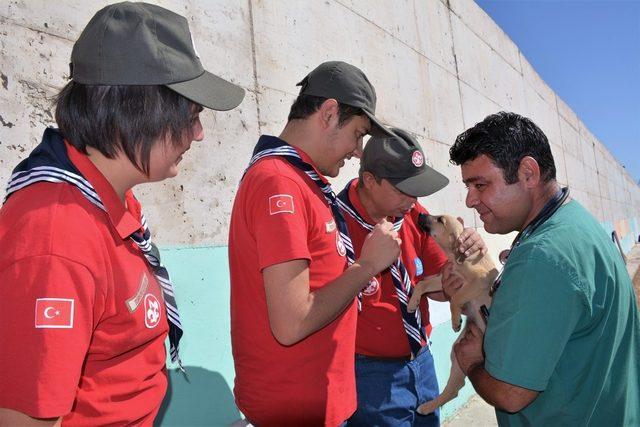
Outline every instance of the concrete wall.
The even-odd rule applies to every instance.
[[[153,2],[188,16],[197,48],[206,68],[244,87],[248,92],[240,108],[227,113],[205,111],[202,117],[206,135],[204,143],[194,144],[177,179],[141,187],[137,191],[174,278],[186,333],[182,346],[184,362],[189,366],[189,383],[172,371],[172,386],[160,419],[165,425],[188,421],[192,424],[222,425],[240,417],[232,399],[233,369],[229,343],[228,282],[226,250],[229,215],[237,184],[260,133],[279,134],[296,91],[295,84],[320,62],[339,58],[363,68],[378,91],[378,117],[414,133],[427,153],[427,161],[450,178],[450,186],[422,201],[433,213],[451,212],[463,217],[467,225],[482,227],[476,214],[464,206],[465,193],[458,168],[448,164],[448,150],[456,135],[491,113],[501,110],[511,110],[532,118],[550,138],[560,182],[571,187],[572,195],[592,212],[608,232],[617,231],[627,252],[639,234],[640,188],[607,149],[589,131],[572,110],[545,84],[516,46],[472,0],[327,0],[323,1],[283,0],[164,0]],[[38,143],[44,126],[53,125],[51,98],[68,79],[68,62],[72,45],[89,18],[106,3],[95,1],[1,0],[0,5],[0,183],[7,180],[14,165]],[[440,383],[446,382],[451,335],[446,304],[433,307],[436,328],[432,337]],[[494,255],[510,243],[510,237],[484,235]],[[335,183],[337,189],[357,172],[357,164],[351,160]],[[465,398],[445,406],[445,417]]]

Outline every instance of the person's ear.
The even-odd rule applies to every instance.
[[[371,189],[376,183],[376,179],[374,175],[370,172],[366,171],[362,173],[362,177],[363,185],[366,189]]]
[[[322,103],[317,112],[318,114],[318,118],[323,129],[327,129],[335,122],[337,123],[339,120],[339,107],[338,102],[334,99],[327,99]]]
[[[523,183],[528,188],[536,187],[540,182],[541,178],[541,174],[539,164],[532,156],[526,156],[521,159],[518,169],[518,175],[519,181]]]

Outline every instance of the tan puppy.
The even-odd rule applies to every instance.
[[[453,328],[457,333],[460,329],[462,312],[484,332],[486,325],[482,307],[489,308],[491,304],[490,288],[498,273],[494,263],[487,254],[483,255],[479,252],[467,258],[458,250],[459,245],[458,238],[463,230],[463,225],[450,215],[434,216],[421,214],[418,223],[422,230],[430,234],[447,255],[449,259],[454,265],[453,272],[462,278],[464,282],[462,286],[451,298],[450,304],[452,324]],[[428,414],[457,396],[459,391],[464,385],[464,376],[452,349],[451,354],[451,369],[449,379],[442,393],[435,399],[419,406],[417,411],[422,414]],[[425,293],[441,291],[442,287],[441,276],[435,276],[424,280],[415,285],[408,306],[409,311],[416,311],[421,298]],[[465,334],[460,334],[459,339]]]

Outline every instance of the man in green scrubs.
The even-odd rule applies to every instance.
[[[459,135],[450,151],[451,161],[461,166],[463,181],[468,188],[466,204],[478,212],[487,232],[501,234],[518,231],[501,276],[493,286],[495,292],[489,314],[485,337],[474,324],[455,349],[457,359],[479,394],[495,407],[499,425],[640,426],[640,323],[631,281],[619,253],[600,224],[556,182],[554,161],[546,136],[533,122],[514,113],[497,113]]]

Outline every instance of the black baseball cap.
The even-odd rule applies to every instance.
[[[388,129],[375,117],[376,99],[375,89],[361,70],[353,65],[340,61],[329,61],[321,64],[307,75],[297,86],[301,86],[299,95],[310,95],[330,99],[334,99],[340,103],[359,108],[368,116],[372,124],[371,135],[391,135]]]
[[[145,3],[123,2],[107,6],[96,13],[84,29],[73,47],[71,58],[71,78],[76,82],[89,85],[164,85],[190,100],[210,109],[224,111],[232,109],[239,105],[244,96],[244,89],[207,71],[203,67],[194,46],[187,20],[182,16],[161,7]]]
[[[365,146],[361,160],[361,171],[368,171],[377,177],[386,179],[399,190],[408,195],[416,197],[427,196],[436,192],[445,187],[449,182],[448,178],[426,164],[424,153],[417,141],[407,132],[398,128],[391,128],[392,135],[384,137],[372,136]]]

